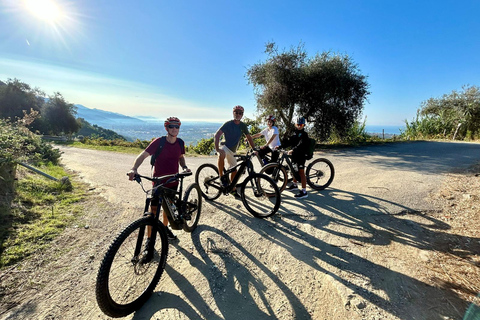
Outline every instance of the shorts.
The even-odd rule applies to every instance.
[[[234,151],[233,153],[229,148],[224,145],[219,149],[226,151],[225,152],[225,157],[230,167],[230,168],[236,166],[237,164],[237,160],[234,155]]]
[[[305,156],[296,154],[294,153],[292,156],[292,162],[296,164],[299,170],[305,168],[305,164],[306,160]]]

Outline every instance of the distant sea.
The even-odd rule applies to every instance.
[[[134,141],[136,139],[145,140],[149,140],[166,134],[163,121],[152,120],[139,123],[129,123],[129,122],[106,125],[106,124],[100,125],[103,127],[114,131],[123,136],[130,141]],[[193,144],[194,145],[204,138],[211,138],[223,123],[217,122],[205,122],[183,121],[181,127],[179,137],[183,139],[187,145]],[[396,126],[366,125],[366,132],[373,135],[377,135],[381,137],[384,133],[386,138],[390,138],[391,136],[400,134],[400,129],[404,130],[404,126]]]
[[[148,121],[144,121],[140,123],[129,123],[129,122],[106,125],[106,124],[100,125],[103,127],[114,131],[123,136],[129,141],[133,141],[137,139],[144,140],[150,140],[167,134],[166,133],[163,121],[150,120]],[[182,121],[180,131],[178,136],[184,140],[186,145],[197,144],[202,138],[212,138],[217,130],[224,123],[206,122]]]

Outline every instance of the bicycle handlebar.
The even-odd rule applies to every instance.
[[[247,158],[251,158],[254,154],[255,151],[259,151],[261,149],[257,148],[252,148],[248,150],[246,155],[233,154],[235,155],[233,156],[242,160],[246,160]]]
[[[166,184],[177,180],[182,179],[193,174],[191,171],[184,171],[186,172],[182,172],[174,174],[166,175],[158,177],[152,177],[144,176],[139,174],[135,174],[133,180],[137,181],[139,183],[141,182],[141,178],[144,178],[151,181],[160,181],[165,179],[170,178],[161,185]]]

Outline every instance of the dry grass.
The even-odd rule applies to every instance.
[[[433,200],[439,202],[443,208],[441,212],[433,214],[435,218],[448,224],[451,228],[435,240],[433,246],[435,250],[432,258],[424,265],[428,271],[426,281],[436,286],[455,291],[465,301],[473,302],[480,290],[480,168],[480,163],[464,171],[453,174],[447,178],[440,192],[432,196]]]

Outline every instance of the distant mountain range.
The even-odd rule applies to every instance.
[[[102,127],[107,128],[114,126],[130,125],[135,124],[140,125],[146,122],[137,118],[127,116],[117,113],[96,109],[91,109],[79,104],[75,104],[75,107],[77,107],[77,118],[82,118],[92,124],[95,124]]]

